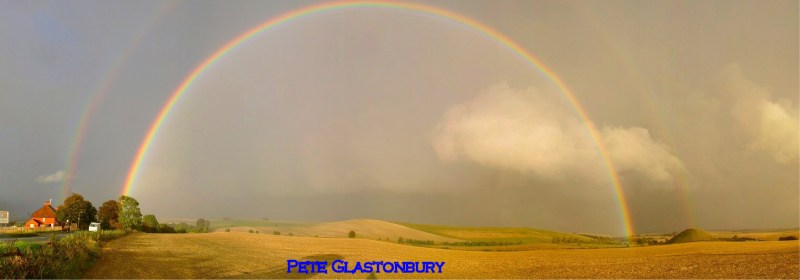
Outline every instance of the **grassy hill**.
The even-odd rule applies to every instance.
[[[708,233],[701,229],[687,229],[672,237],[667,243],[669,244],[682,243],[704,241],[710,241],[717,240],[712,235]]]
[[[258,231],[262,234],[272,234],[276,231],[283,235],[315,237],[332,237],[341,238],[346,237],[350,231],[355,231],[358,238],[380,239],[394,241],[400,237],[421,240],[432,240],[438,242],[456,242],[461,240],[437,235],[413,229],[403,225],[379,220],[367,219],[359,219],[331,222],[311,222],[277,221],[258,219],[211,219],[210,231],[220,232],[228,229],[235,232],[248,232],[249,230]]]
[[[520,227],[473,227],[430,225],[396,222],[368,219],[360,219],[330,222],[311,222],[279,221],[259,219],[225,219],[211,219],[210,232],[223,232],[227,230],[234,232],[257,232],[261,234],[273,235],[277,232],[284,236],[288,235],[302,237],[345,238],[351,230],[356,232],[356,237],[394,242],[398,242],[401,237],[405,244],[418,245],[467,250],[529,250],[534,249],[561,248],[616,247],[622,245],[609,239],[599,240],[590,236],[545,230]],[[193,225],[195,221],[172,219],[167,222],[185,222]]]
[[[558,238],[564,240],[573,240],[575,244],[580,242],[591,243],[594,239],[583,235],[520,227],[474,227],[433,225],[404,223],[396,223],[414,229],[441,236],[468,241],[485,241],[508,242],[521,242],[526,244],[539,243],[552,243],[554,238]]]

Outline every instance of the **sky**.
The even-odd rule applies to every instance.
[[[419,3],[458,13],[499,31],[537,58],[566,84],[598,133],[593,137],[578,112],[552,78],[491,37],[451,19],[410,10],[360,7],[314,14],[291,21],[253,36],[203,72],[169,113],[146,155],[130,194],[139,200],[143,213],[154,213],[160,218],[240,217],[319,221],[368,218],[419,223],[483,226],[520,226],[574,232],[624,234],[621,198],[627,205],[635,232],[678,231],[690,227],[717,229],[797,228],[800,220],[799,112],[798,1],[432,1]],[[23,220],[49,198],[60,205],[64,189],[81,194],[96,206],[119,196],[143,138],[170,96],[196,66],[238,35],[272,18],[319,1],[12,1],[0,0],[0,118],[0,210],[10,210],[12,220]],[[612,164],[623,194],[618,197],[607,164]]]

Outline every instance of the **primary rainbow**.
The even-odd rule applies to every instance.
[[[441,17],[461,24],[486,35],[515,53],[554,82],[573,107],[588,130],[598,149],[605,164],[620,206],[626,236],[632,235],[633,231],[628,208],[617,174],[613,165],[610,161],[605,147],[597,129],[591,121],[583,108],[563,81],[551,70],[518,44],[492,28],[472,19],[456,13],[436,7],[413,3],[408,3],[384,1],[337,1],[313,5],[291,11],[266,21],[250,29],[224,45],[198,65],[177,88],[163,107],[144,138],[132,163],[122,193],[124,195],[129,195],[135,182],[144,158],[161,126],[170,112],[177,102],[200,75],[217,61],[232,50],[249,39],[262,32],[285,23],[311,15],[325,12],[359,7],[364,8],[379,8],[404,10]]]

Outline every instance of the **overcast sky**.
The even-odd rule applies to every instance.
[[[459,225],[520,226],[578,232],[621,234],[624,229],[618,200],[601,154],[583,122],[553,81],[496,41],[453,20],[400,9],[352,8],[306,16],[261,33],[222,58],[199,77],[169,115],[143,163],[131,195],[139,200],[144,213],[155,213],[159,218],[242,217],[321,221],[360,218]],[[597,128],[611,163],[616,167],[636,232],[672,231],[694,226],[710,229],[783,228],[799,226],[798,110],[798,1],[436,1],[424,3],[459,13],[500,31],[538,58],[568,85]],[[11,210],[12,220],[23,220],[47,199],[61,200],[65,182],[96,205],[119,196],[139,143],[171,93],[194,68],[217,49],[250,28],[279,15],[314,3],[302,1],[0,1],[0,176],[0,210]],[[75,138],[82,139],[74,170],[69,170]],[[78,131],[85,110],[91,110],[83,135]]]

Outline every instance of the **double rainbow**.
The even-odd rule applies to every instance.
[[[317,14],[346,9],[359,8],[394,9],[420,13],[437,17],[458,23],[487,36],[493,40],[517,54],[533,67],[553,81],[572,106],[588,130],[604,162],[619,203],[626,236],[633,233],[628,207],[616,172],[597,129],[570,89],[557,75],[521,46],[503,34],[486,25],[475,20],[453,12],[436,7],[413,3],[392,2],[384,1],[339,1],[313,5],[288,12],[259,24],[230,41],[216,51],[195,68],[176,89],[165,104],[142,141],[129,170],[122,194],[129,195],[132,191],[144,159],[162,125],[175,105],[204,71],[237,47],[256,35],[286,23]]]

